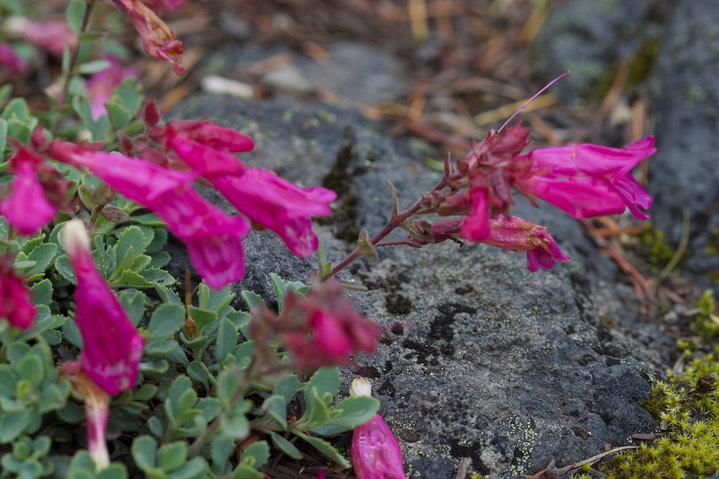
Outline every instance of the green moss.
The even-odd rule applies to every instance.
[[[659,273],[673,257],[675,253],[674,249],[667,243],[664,233],[657,229],[647,225],[639,236],[639,253],[652,273]]]
[[[644,405],[660,424],[660,429],[666,433],[652,442],[640,444],[638,449],[622,453],[599,467],[608,479],[697,479],[706,477],[719,471],[719,404],[716,380],[719,375],[719,346],[714,346],[710,354],[684,352],[688,360],[682,373],[669,372],[667,381],[659,382],[653,387],[651,395]],[[695,323],[692,327],[710,334],[703,336],[706,344],[719,337],[719,325],[713,324],[711,331],[702,321],[715,315],[716,306],[712,293],[706,292],[698,302],[700,326]],[[574,477],[583,479],[591,477],[585,473]]]

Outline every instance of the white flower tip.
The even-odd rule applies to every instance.
[[[79,219],[73,219],[66,223],[61,232],[61,238],[64,248],[72,256],[77,250],[90,250],[90,240],[84,222]]]
[[[358,377],[352,381],[349,389],[350,395],[354,397],[361,396],[371,396],[371,385],[368,379],[362,377]]]

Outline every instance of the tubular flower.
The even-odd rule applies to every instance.
[[[37,171],[43,167],[53,169],[44,164],[44,159],[33,154],[25,146],[19,146],[17,151],[10,160],[11,169],[16,175],[11,184],[11,193],[0,202],[0,213],[7,219],[8,223],[22,235],[31,235],[47,224],[55,215],[56,209],[47,198]]]
[[[490,221],[490,232],[489,236],[478,241],[507,250],[527,253],[528,269],[533,272],[537,271],[540,266],[545,269],[551,269],[558,262],[567,262],[571,259],[564,255],[545,227],[534,224],[526,220],[516,217],[508,217],[500,216]],[[472,241],[476,241],[471,238],[465,238]]]
[[[155,59],[171,62],[175,74],[182,75],[186,70],[181,61],[181,56],[184,51],[184,44],[177,39],[167,24],[159,18],[155,12],[149,8],[140,0],[112,0],[129,18],[142,39],[144,50]]]
[[[71,220],[64,227],[62,231],[63,244],[72,263],[77,283],[74,295],[76,305],[75,320],[83,338],[83,346],[80,357],[80,363],[83,369],[93,381],[110,396],[133,387],[137,376],[139,363],[142,355],[144,341],[130,321],[119,302],[96,268],[92,256],[88,234],[81,220]]]
[[[48,148],[49,155],[58,160],[79,167],[86,167],[117,192],[155,212],[167,225],[169,230],[186,244],[194,266],[210,287],[219,288],[242,278],[244,271],[242,240],[251,227],[243,217],[230,217],[221,210],[203,199],[191,186],[196,175],[186,172],[171,171],[148,162],[119,155],[85,149],[65,142],[55,141]]]
[[[376,414],[372,419],[354,428],[351,451],[352,462],[357,479],[407,479],[403,467],[403,459],[401,449],[395,437],[380,415]],[[371,386],[367,379],[361,377],[353,380],[350,389],[351,396],[371,396]]]
[[[302,257],[308,257],[316,251],[319,241],[312,228],[311,216],[327,216],[330,212],[329,204],[337,197],[333,191],[320,187],[301,188],[277,176],[271,170],[246,168],[243,164],[228,152],[250,151],[254,146],[250,138],[234,131],[208,122],[170,121],[166,128],[167,145],[195,172],[205,177],[233,206],[256,224],[272,230],[280,236],[293,254]]]
[[[123,69],[121,63],[117,58],[111,56],[106,58],[110,63],[109,67],[94,74],[88,78],[86,85],[92,118],[96,120],[101,117],[107,114],[105,104],[110,101],[114,90],[125,78],[137,75],[134,69]]]
[[[656,151],[653,137],[648,136],[622,148],[613,148],[589,144],[578,144],[559,147],[541,148],[530,151],[525,157],[532,162],[532,176],[522,182],[522,189],[578,218],[584,218],[608,214],[618,214],[624,212],[626,206],[637,219],[649,219],[644,211],[652,205],[652,198],[630,173],[633,168]]]
[[[22,73],[27,67],[27,63],[17,55],[10,45],[6,43],[0,43],[0,65],[6,65],[12,73],[17,74]]]
[[[311,216],[327,216],[330,212],[329,204],[337,197],[333,191],[320,187],[301,188],[277,176],[271,170],[257,169],[248,169],[245,173],[239,176],[218,177],[210,180],[213,185],[231,204],[255,223],[270,229],[279,235],[292,253],[300,257],[308,257],[316,251],[320,242],[313,229]]]
[[[377,327],[356,311],[346,298],[340,285],[333,281],[315,284],[303,298],[294,292],[289,292],[285,301],[285,310],[276,320],[275,325],[285,346],[290,353],[298,369],[307,370],[314,369],[327,365],[341,365],[346,363],[350,355],[363,351],[370,353],[374,350],[379,333]]]
[[[60,375],[71,382],[76,393],[84,399],[85,403],[84,408],[85,412],[87,439],[87,449],[94,461],[98,471],[107,467],[110,462],[108,450],[106,433],[109,414],[109,406],[110,398],[107,392],[98,386],[84,371],[80,363],[73,361],[69,361],[62,364],[60,368]]]
[[[13,266],[13,259],[8,255],[2,255],[0,258],[0,319],[6,319],[12,327],[26,330],[31,327],[36,316],[36,309],[30,300],[31,293],[29,289],[26,285],[23,278],[16,273]]]

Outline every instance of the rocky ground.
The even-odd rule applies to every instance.
[[[243,131],[257,141],[247,163],[270,167],[292,181],[336,187],[340,194],[334,218],[317,226],[327,245],[329,259],[336,261],[350,249],[360,227],[377,232],[391,210],[387,179],[397,187],[401,203],[407,207],[441,175],[432,165],[450,149],[458,153],[512,113],[500,105],[521,100],[562,71],[574,71],[555,88],[563,104],[523,116],[539,143],[590,141],[618,146],[645,134],[655,134],[659,152],[641,173],[655,197],[652,225],[662,231],[681,260],[673,270],[651,269],[638,255],[636,225],[625,218],[585,225],[549,209],[520,205],[518,214],[546,226],[573,261],[550,272],[527,273],[523,256],[474,245],[444,244],[419,250],[381,249],[378,262],[358,264],[342,277],[365,285],[369,292],[353,294],[359,308],[385,328],[377,355],[359,358],[347,374],[371,377],[385,417],[401,441],[410,477],[432,479],[462,478],[474,470],[484,478],[513,478],[536,473],[552,462],[562,467],[602,452],[605,448],[627,444],[633,433],[650,433],[658,427],[639,403],[676,358],[675,340],[682,335],[697,288],[716,287],[719,205],[717,157],[719,14],[712,0],[686,2],[598,0],[553,1],[545,11],[521,1],[427,1],[426,23],[407,13],[406,2],[297,2],[247,2],[241,9],[228,6],[218,15],[201,2],[194,6],[211,28],[189,78],[170,87],[181,93],[201,87],[207,92],[164,97],[164,105],[176,116],[203,115]],[[306,281],[314,264],[291,257],[270,233],[252,233],[247,242],[248,278],[237,287],[271,295],[268,273]],[[276,478],[307,477],[281,459],[267,473]],[[189,23],[187,43],[191,46],[197,25]]]

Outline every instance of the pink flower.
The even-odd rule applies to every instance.
[[[21,58],[17,55],[9,44],[5,43],[0,43],[0,65],[4,65],[8,67],[12,73],[19,74],[27,68],[27,63]]]
[[[311,216],[324,216],[330,213],[329,204],[337,197],[333,191],[320,187],[300,188],[276,175],[269,170],[248,168],[227,152],[250,151],[253,147],[252,140],[244,135],[208,122],[193,122],[171,121],[159,136],[165,136],[167,143],[192,170],[203,176],[236,208],[256,224],[272,230],[280,236],[293,254],[306,258],[316,251],[319,241],[312,228]]]
[[[23,17],[11,17],[8,21],[7,27],[11,31],[18,33],[26,40],[58,57],[62,56],[66,46],[72,50],[77,47],[77,36],[69,27],[66,22],[62,21],[33,22]]]
[[[183,43],[176,39],[175,35],[166,23],[160,19],[154,11],[149,8],[140,0],[112,0],[129,18],[142,39],[144,50],[154,58],[171,63],[176,74],[181,75],[186,70],[181,63],[181,56],[185,49]]]
[[[95,266],[90,248],[90,241],[84,225],[81,220],[71,220],[62,229],[62,241],[75,271],[76,283],[74,298],[76,304],[75,321],[82,335],[83,343],[80,359],[81,366],[88,376],[110,396],[132,388],[135,383],[142,354],[144,341],[130,321],[121,305]]]
[[[319,241],[313,229],[311,216],[327,216],[330,212],[329,204],[337,197],[333,191],[320,187],[301,188],[275,175],[272,171],[261,169],[248,169],[245,173],[239,176],[218,177],[209,179],[213,185],[231,204],[255,223],[270,229],[279,235],[293,254],[302,257],[308,257],[318,249]]]
[[[36,314],[36,309],[31,300],[31,291],[26,285],[23,278],[18,275],[14,270],[12,257],[3,254],[0,258],[0,319],[6,319],[13,327],[25,330],[29,329],[32,325]]]
[[[15,177],[11,183],[11,193],[0,202],[0,212],[7,220],[10,225],[22,235],[29,235],[35,233],[44,226],[55,216],[56,208],[50,202],[46,196],[44,188],[38,175],[38,169],[42,169],[41,164],[45,168],[51,168],[44,164],[44,160],[30,151],[26,146],[16,145],[17,151],[10,159],[11,171],[15,173]]]
[[[464,237],[471,241],[479,241],[508,251],[527,252],[528,269],[533,272],[537,271],[540,266],[545,269],[550,269],[558,262],[567,262],[571,259],[564,255],[545,227],[534,224],[526,220],[516,217],[508,217],[500,216],[490,221],[490,233],[488,237],[483,237],[477,240],[471,237]]]
[[[403,467],[403,459],[401,449],[395,437],[380,415],[376,414],[372,419],[354,428],[351,451],[352,455],[352,462],[357,479],[407,479]],[[372,391],[368,380],[364,378],[355,378],[350,387],[350,395],[355,396],[370,396]]]
[[[275,322],[275,326],[279,332],[284,345],[290,353],[297,368],[303,370],[311,370],[327,365],[344,365],[351,355],[361,351],[372,352],[375,347],[379,332],[376,326],[355,310],[345,297],[341,286],[332,280],[324,283],[315,283],[304,297],[289,291],[285,301],[285,310]]]
[[[90,106],[92,118],[96,120],[107,114],[105,104],[110,101],[114,90],[125,78],[137,75],[134,69],[123,69],[119,60],[114,57],[110,56],[106,58],[110,63],[109,67],[94,74],[87,80],[86,85]]]
[[[83,369],[80,363],[73,361],[67,361],[60,366],[60,375],[71,382],[77,394],[84,398],[85,404],[84,408],[86,421],[87,443],[87,449],[94,461],[98,472],[110,464],[106,433],[109,414],[109,395],[92,380]]]
[[[627,206],[634,216],[639,219],[648,219],[648,215],[642,211],[648,209],[652,203],[652,198],[633,177],[630,172],[638,164],[656,151],[653,137],[648,136],[620,149],[588,144],[578,144],[559,147],[541,148],[530,151],[525,157],[532,161],[532,176],[523,181],[521,188],[578,218],[584,218],[609,214],[621,214]]]
[[[56,141],[50,144],[48,151],[53,158],[77,167],[86,167],[117,192],[155,212],[167,225],[169,230],[187,245],[192,263],[211,288],[220,288],[243,277],[244,271],[242,240],[251,227],[243,217],[231,217],[205,200],[191,187],[196,175],[186,172],[172,171],[142,160],[109,153],[95,151],[60,141]]]

